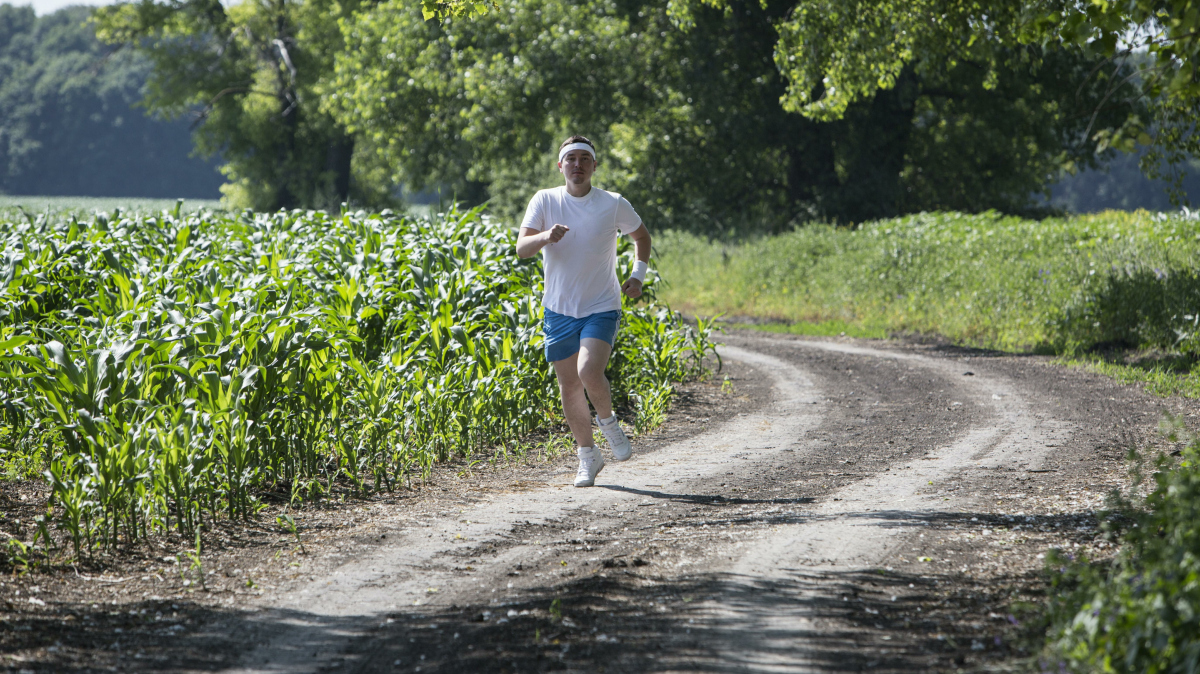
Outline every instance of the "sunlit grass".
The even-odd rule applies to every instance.
[[[765,322],[757,323],[735,322],[726,324],[731,328],[750,329],[766,332],[807,336],[824,336],[828,337],[845,336],[858,338],[879,339],[888,337],[888,333],[885,329],[877,327],[869,327],[838,320],[828,320],[824,321],[786,323],[776,322]]]
[[[674,306],[698,316],[724,314],[729,321],[764,330],[820,335],[883,336],[890,333],[938,334],[958,344],[1011,351],[1082,355],[1098,347],[1150,348],[1185,353],[1199,352],[1200,300],[1200,221],[1180,216],[1142,212],[1109,212],[1093,215],[1035,221],[994,214],[932,213],[869,223],[853,230],[817,224],[803,226],[790,233],[740,242],[710,241],[687,233],[667,232],[655,239],[661,254],[659,267],[667,283],[660,295]],[[1124,374],[1162,390],[1190,390],[1187,376],[1177,371],[1148,369]]]
[[[1162,397],[1177,396],[1200,399],[1200,362],[1193,357],[1175,355],[1138,359],[1136,355],[1109,356],[1097,354],[1089,354],[1085,356],[1060,358],[1059,362],[1110,377],[1122,383],[1142,385],[1146,391]]]

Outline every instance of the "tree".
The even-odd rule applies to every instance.
[[[98,41],[87,21],[90,9],[75,6],[38,18],[32,8],[0,5],[0,192],[28,195],[118,196],[214,198],[221,176],[211,163],[188,157],[192,147],[186,125],[153,118],[133,106],[140,98],[151,64],[133,53],[116,53]]]
[[[984,87],[995,85],[1010,53],[1034,45],[1044,54],[1064,53],[1096,63],[1079,86],[1101,87],[1103,91],[1082,133],[1102,151],[1112,147],[1131,152],[1138,144],[1155,146],[1145,156],[1144,167],[1154,175],[1172,174],[1178,187],[1179,174],[1172,169],[1200,150],[1194,122],[1200,112],[1200,15],[1193,0],[1032,0],[803,0],[780,22],[775,62],[789,83],[781,105],[813,119],[839,119],[855,104],[896,86],[908,70],[941,76],[961,62],[975,63],[984,71]],[[733,7],[727,0],[673,0],[671,14],[682,27],[691,26],[696,6]],[[1120,115],[1110,114],[1136,95],[1145,103]]]
[[[553,164],[558,141],[572,131],[592,134],[601,144],[600,184],[629,196],[652,222],[710,233],[778,229],[795,219],[825,218],[851,223],[913,210],[938,208],[1023,210],[1031,206],[1030,196],[1064,166],[1094,164],[1096,144],[1081,133],[1104,91],[1099,78],[1086,79],[1097,60],[1081,52],[1049,51],[1030,45],[997,48],[985,68],[973,61],[949,59],[935,68],[901,67],[891,88],[848,103],[840,114],[823,119],[797,114],[779,102],[789,91],[776,59],[777,27],[789,17],[791,2],[728,2],[723,11],[697,6],[688,16],[689,31],[677,30],[664,4],[631,0],[508,2],[469,20],[426,21],[419,7],[391,0],[365,9],[343,23],[346,48],[338,55],[326,105],[349,129],[376,144],[396,180],[417,189],[435,184],[490,198],[500,213],[516,216],[533,188],[554,184]],[[1137,108],[1125,95],[1106,100],[1103,122]]]
[[[100,38],[146,55],[154,65],[144,104],[153,111],[175,117],[194,114],[196,148],[208,155],[220,153],[227,163],[222,169],[229,181],[221,189],[232,204],[267,210],[285,207],[334,207],[352,197],[360,201],[387,200],[387,186],[373,182],[372,152],[356,145],[354,137],[319,107],[320,97],[335,54],[342,50],[338,21],[354,12],[357,3],[331,0],[249,0],[226,7],[217,0],[140,0],[97,9],[95,20]]]

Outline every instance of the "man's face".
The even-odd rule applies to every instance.
[[[590,180],[596,168],[596,163],[591,153],[576,149],[568,152],[558,164],[559,169],[568,183],[577,185],[590,184]]]

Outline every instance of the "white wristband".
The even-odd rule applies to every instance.
[[[636,260],[631,275],[631,277],[643,282],[648,270],[648,263],[641,260]]]

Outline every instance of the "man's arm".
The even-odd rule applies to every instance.
[[[570,229],[562,224],[555,224],[549,231],[539,231],[532,228],[522,227],[519,231],[516,249],[519,257],[524,259],[536,255],[544,246],[559,242]]]
[[[651,253],[651,236],[644,224],[629,235],[634,242],[636,259],[640,262],[648,264]],[[631,276],[622,286],[623,292],[631,298],[636,299],[642,294],[642,281]]]

